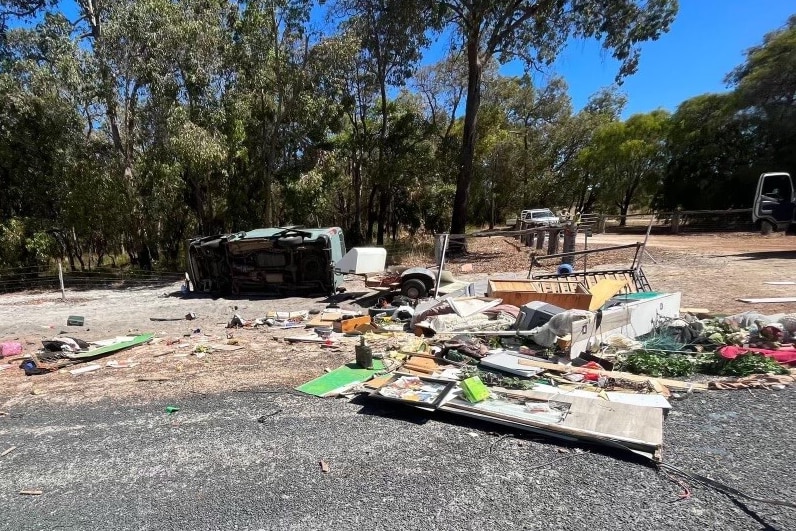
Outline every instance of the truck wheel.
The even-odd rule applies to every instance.
[[[401,284],[401,294],[411,299],[418,299],[426,296],[428,292],[424,283],[418,279],[408,279]]]
[[[761,223],[761,234],[764,235],[770,235],[774,230],[774,226],[771,222],[766,220],[762,220]]]

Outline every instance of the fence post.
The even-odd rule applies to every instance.
[[[61,260],[59,260],[58,265],[58,272],[60,287],[62,295],[62,300],[65,300],[65,289],[64,284],[62,267]]]
[[[674,234],[678,234],[679,232],[680,218],[680,213],[679,211],[675,211],[672,216],[672,220],[671,224],[672,226],[672,233]]]
[[[597,229],[595,232],[602,234],[605,234],[606,230],[606,216],[601,214],[598,218],[597,225]]]
[[[541,250],[543,249],[545,238],[545,231],[542,229],[538,229],[534,231],[534,233],[536,237],[536,249]]]
[[[560,229],[555,228],[547,230],[549,239],[548,244],[548,254],[557,254],[558,252],[559,239]]]
[[[575,249],[578,227],[574,222],[570,222],[564,227],[563,252],[573,252]],[[574,265],[574,255],[569,255],[562,258],[562,263],[565,264]]]

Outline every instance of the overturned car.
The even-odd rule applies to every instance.
[[[343,282],[343,274],[334,266],[346,253],[343,231],[338,227],[313,229],[277,227],[258,229],[250,231],[196,238],[188,242],[188,275],[194,291],[213,293],[268,292],[278,293],[299,292],[306,294],[333,294]]]

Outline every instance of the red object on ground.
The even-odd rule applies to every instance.
[[[796,348],[792,347],[787,347],[775,350],[750,347],[741,347],[728,345],[720,348],[718,351],[721,356],[727,359],[734,359],[739,356],[751,352],[761,354],[774,359],[781,364],[796,364]]]
[[[14,341],[8,341],[0,343],[0,358],[13,356],[21,354],[23,349],[22,344],[18,342]]]

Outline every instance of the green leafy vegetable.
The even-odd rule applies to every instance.
[[[767,373],[780,374],[788,374],[788,370],[781,365],[774,359],[757,353],[750,352],[739,356],[733,359],[724,358],[716,353],[707,354],[700,358],[700,372],[723,376],[748,376],[754,374],[763,374]]]

